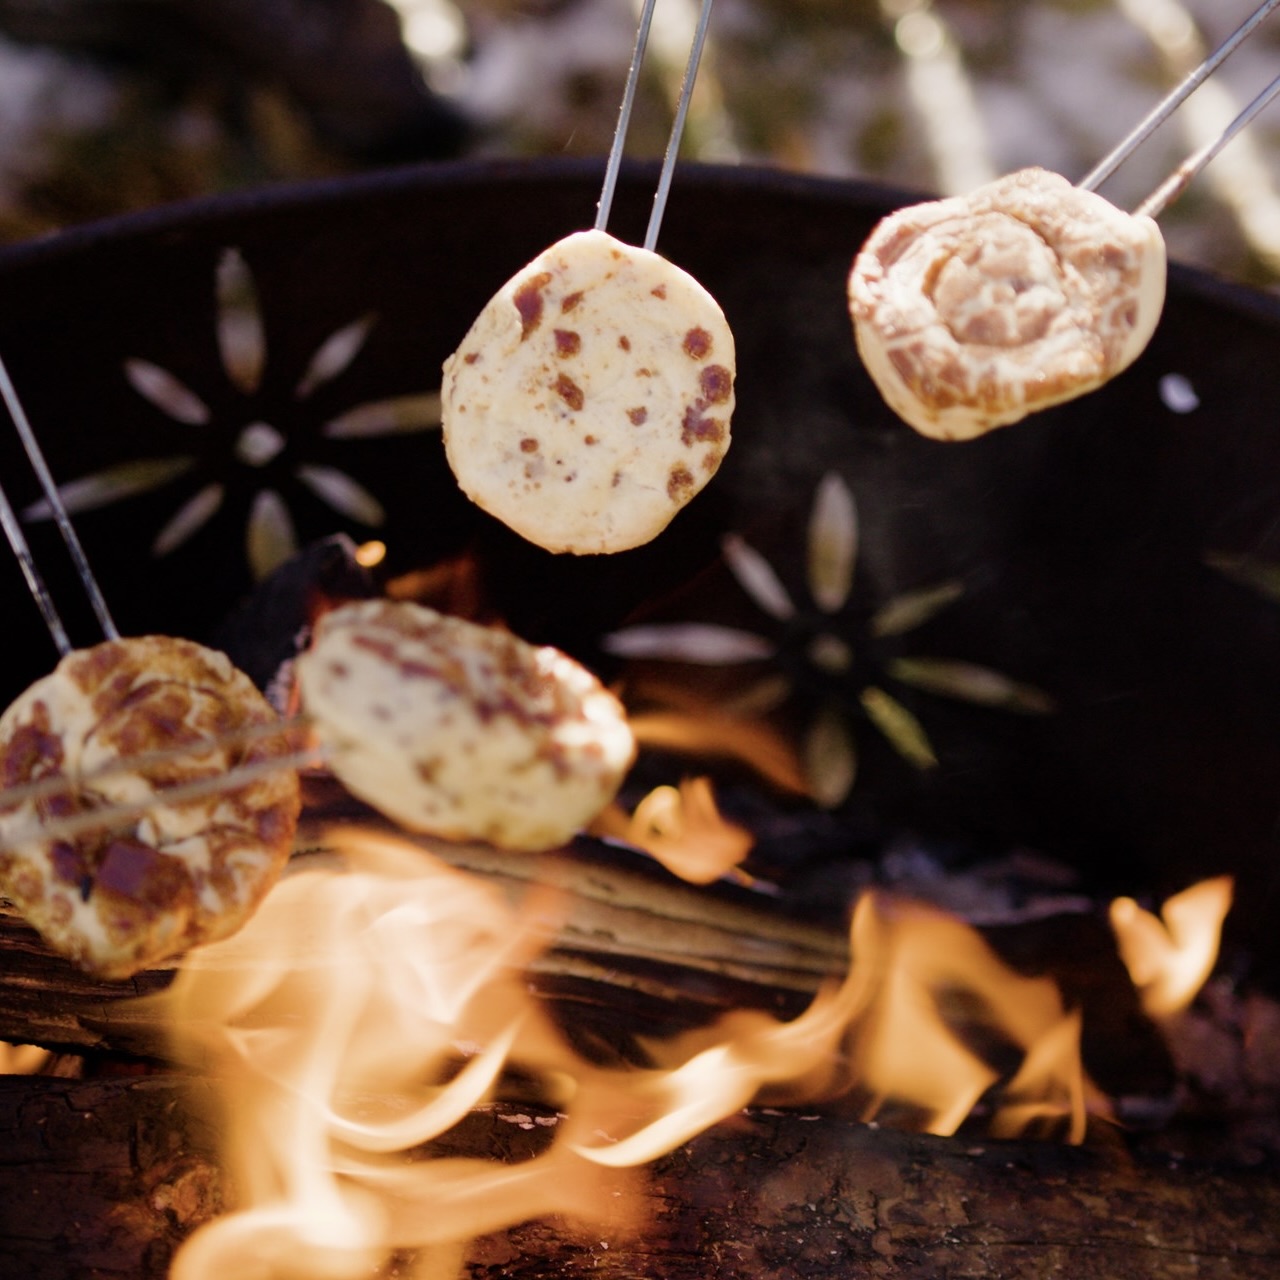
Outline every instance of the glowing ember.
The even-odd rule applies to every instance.
[[[373,568],[381,564],[386,559],[387,549],[385,542],[373,540],[364,543],[357,547],[354,556],[356,563],[365,568]]]
[[[1232,901],[1233,880],[1227,875],[1198,883],[1167,900],[1158,917],[1142,908],[1131,898],[1118,898],[1111,906],[1110,918],[1121,956],[1140,995],[1144,1011],[1156,1018],[1172,1015],[1187,1007],[1210,975],[1218,953],[1222,925]]]
[[[643,1069],[595,1066],[571,1048],[521,974],[550,943],[558,923],[558,900],[537,890],[515,907],[492,887],[393,837],[346,831],[334,834],[333,856],[285,878],[242,933],[193,954],[160,1002],[174,1030],[174,1056],[222,1084],[226,1156],[238,1208],[194,1234],[175,1261],[174,1280],[249,1274],[364,1277],[413,1250],[420,1277],[456,1275],[474,1236],[555,1213],[599,1235],[635,1231],[618,1169],[653,1160],[754,1101],[790,1105],[854,1094],[872,1115],[887,1107],[916,1115],[931,1133],[953,1133],[980,1100],[997,1092],[999,1073],[962,1040],[977,1026],[1022,1053],[1022,1068],[1004,1086],[994,1129],[1006,1135],[1052,1119],[1079,1140],[1089,1111],[1106,1110],[1079,1064],[1079,1024],[1051,981],[1015,975],[968,927],[932,909],[868,894],[856,906],[851,931],[853,965],[843,981],[828,983],[801,1016],[784,1023],[761,1011],[736,1011],[703,1028],[647,1045],[653,1066]],[[557,1113],[541,1153],[513,1164],[432,1154],[423,1148],[500,1091],[512,1071]]]
[[[39,1073],[51,1059],[52,1055],[49,1050],[31,1044],[13,1044],[0,1042],[0,1075],[31,1075]]]
[[[739,866],[754,845],[752,834],[721,817],[710,781],[704,776],[683,781],[679,787],[659,786],[645,796],[629,819],[616,805],[605,811],[594,825],[599,834],[615,836],[648,852],[676,875],[694,884],[709,884]]]

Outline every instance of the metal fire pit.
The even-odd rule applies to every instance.
[[[265,486],[287,499],[303,541],[338,531],[385,540],[391,573],[474,552],[491,605],[528,639],[557,643],[609,671],[600,637],[631,619],[719,621],[776,632],[726,573],[719,546],[725,532],[741,533],[804,602],[804,529],[820,478],[836,471],[855,493],[862,535],[852,599],[820,625],[853,648],[855,679],[827,689],[792,664],[801,699],[846,699],[856,719],[859,688],[906,652],[980,663],[1046,693],[1054,710],[1029,716],[895,686],[894,695],[925,725],[939,764],[913,769],[875,733],[859,728],[860,776],[831,821],[847,832],[917,831],[963,855],[1031,846],[1068,862],[1102,886],[1165,892],[1224,869],[1241,877],[1234,936],[1274,969],[1278,950],[1261,925],[1276,895],[1276,816],[1280,808],[1280,587],[1280,435],[1280,305],[1272,298],[1174,267],[1168,306],[1150,349],[1129,372],[1096,393],[968,445],[941,445],[916,436],[886,409],[857,361],[843,295],[850,259],[879,216],[910,197],[885,188],[738,169],[684,167],[677,176],[659,247],[718,297],[737,335],[740,365],[733,449],[710,488],[651,546],[610,559],[555,558],[523,542],[467,503],[451,480],[437,432],[332,439],[322,424],[360,404],[437,389],[440,366],[495,288],[548,243],[591,222],[602,170],[596,163],[541,163],[432,166],[168,208],[17,247],[0,254],[0,346],[60,482],[137,459],[193,456],[192,468],[155,489],[81,514],[76,523],[124,632],[163,631],[208,638],[251,586],[242,546],[249,505]],[[215,342],[214,271],[233,247],[253,274],[268,348],[261,388],[248,396],[229,382]],[[4,691],[9,697],[52,665],[55,656],[14,565],[0,564],[6,631]],[[296,480],[299,465],[338,467],[378,498],[387,515],[378,529],[341,517]],[[943,581],[963,585],[957,600],[907,636],[870,636],[868,619],[890,598]],[[205,402],[207,423],[180,422],[143,397],[124,374],[131,358],[165,369]],[[223,506],[195,537],[162,559],[150,554],[157,532],[200,483],[224,483]],[[372,312],[366,344],[342,372],[299,396],[298,381],[329,334]],[[610,229],[626,240],[641,237],[655,175],[648,167],[626,170]],[[64,605],[77,595],[52,527],[31,525],[32,544]],[[0,473],[17,506],[38,496],[11,432],[0,432]],[[249,461],[236,448],[251,423],[269,423],[284,443]],[[94,639],[86,610],[68,609],[78,642]],[[791,654],[805,637],[806,614],[785,640]]]

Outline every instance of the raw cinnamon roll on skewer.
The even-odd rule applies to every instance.
[[[555,553],[593,554],[621,552],[652,540],[714,475],[730,443],[735,357],[732,333],[718,304],[695,279],[654,251],[710,16],[712,0],[703,0],[643,247],[627,245],[605,231],[655,2],[645,0],[594,227],[562,238],[512,277],[487,304],[443,370],[442,423],[447,457],[461,488],[474,502],[529,540]]]
[[[1024,169],[962,196],[910,206],[882,220],[856,257],[848,281],[848,298],[858,351],[887,404],[920,433],[942,440],[966,440],[1090,391],[1121,372],[1140,356],[1158,325],[1163,305],[1167,262],[1164,241],[1154,220],[1212,158],[1280,92],[1279,76],[1214,139],[1194,153],[1131,214],[1120,211],[1093,191],[1251,34],[1279,1],[1267,1],[1169,94],[1076,186],[1041,168]]]
[[[291,852],[301,800],[289,732],[253,684],[222,654],[171,636],[113,639],[65,656],[53,673],[34,683],[0,717],[0,890],[52,946],[99,977],[122,978],[239,929],[278,878]],[[57,835],[57,822],[81,816],[89,830]],[[212,794],[174,799],[202,779],[211,783]],[[266,764],[239,783],[230,771]],[[56,780],[66,783],[58,790],[31,785]],[[124,805],[137,816],[119,821]],[[243,741],[245,729],[265,730]]]
[[[92,647],[75,651],[3,488],[0,492],[0,521],[62,660],[52,673],[35,682],[0,715],[0,888],[51,946],[99,977],[121,978],[238,929],[277,879],[292,848],[300,805],[299,762],[286,727],[249,679],[224,654],[169,636],[120,637],[6,368],[0,360],[0,392],[59,527],[106,639]]]
[[[1078,190],[1061,177],[1039,168],[1008,175],[966,196],[912,206],[883,219],[857,256],[849,281],[849,300],[859,354],[889,406],[921,433],[942,440],[966,440],[1097,387],[1126,368],[1144,349],[1159,322],[1165,294],[1166,257],[1161,233],[1152,218],[1125,214],[1094,193]]]

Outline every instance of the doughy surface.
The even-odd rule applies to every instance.
[[[0,807],[0,840],[15,840],[45,821],[156,796],[156,804],[144,817],[121,827],[66,839],[25,841],[0,851],[0,893],[12,901],[49,944],[97,976],[123,978],[199,944],[231,934],[246,920],[278,877],[291,851],[300,806],[298,774],[289,768],[225,793],[180,804],[163,802],[162,788],[223,774],[231,768],[287,754],[291,746],[284,732],[230,747],[209,747],[210,737],[279,719],[253,685],[224,655],[180,638],[152,636],[111,641],[69,655],[17,699],[0,718],[0,787],[62,777],[73,785],[66,792]],[[92,778],[86,776],[110,763],[189,744],[192,751],[180,759]]]
[[[483,309],[460,346],[444,365],[442,416],[447,457],[462,489],[473,501],[526,538],[552,551],[583,554],[617,552],[651,541],[715,473],[729,445],[735,366],[733,336],[716,301],[695,279],[655,253],[623,244],[601,231],[586,231],[558,241],[513,277]]]
[[[311,648],[298,659],[297,672],[303,703],[331,754],[330,768],[352,792],[408,828],[458,840],[477,839],[510,849],[538,850],[560,845],[583,827],[613,798],[634,755],[634,741],[621,705],[588,670],[553,648],[532,646],[506,632],[449,617],[416,605],[376,600],[344,606],[320,617]]]
[[[920,433],[940,439],[966,440],[1093,389],[1126,368],[1145,348],[1159,321],[1165,293],[1166,253],[1156,222],[1122,212],[1096,194],[1078,190],[1059,175],[1035,168],[1013,173],[967,195],[905,208],[882,220],[856,257],[849,281],[849,301],[858,349],[887,404]]]

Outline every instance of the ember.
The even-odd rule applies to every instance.
[[[721,817],[709,778],[699,777],[683,781],[679,787],[661,786],[647,794],[629,818],[613,805],[598,818],[594,827],[602,834],[616,836],[652,854],[670,871],[691,883],[708,884],[735,870],[751,850],[754,840],[747,830]]]

